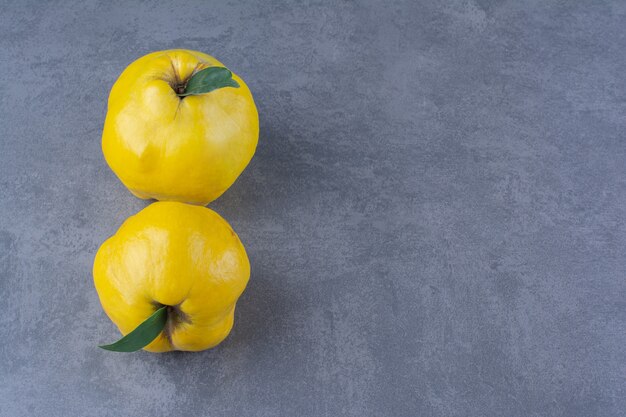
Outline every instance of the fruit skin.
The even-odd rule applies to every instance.
[[[244,247],[235,233],[225,220],[211,209],[174,202],[156,202],[126,220],[115,234],[103,243],[96,254],[93,270],[94,282],[104,311],[124,335],[128,334],[159,308],[164,305],[171,306],[164,331],[144,349],[153,352],[164,352],[173,350],[198,351],[216,346],[228,335],[233,325],[235,304],[248,283],[250,266]]]
[[[175,85],[187,79],[194,73],[209,66],[224,66],[208,54],[187,50],[167,50],[151,53],[138,59],[126,68],[112,87],[102,137],[102,150],[107,163],[126,187],[138,198],[185,202],[205,205],[218,197],[229,188],[251,160],[257,146],[259,130],[258,114],[251,92],[241,78],[234,74],[232,78],[240,84],[239,88],[221,88],[205,94],[179,98],[174,90]]]

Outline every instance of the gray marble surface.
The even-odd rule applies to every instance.
[[[569,416],[619,416],[626,411],[626,9],[624,1],[318,1],[311,3],[274,0],[266,2],[181,2],[173,6],[148,2],[1,2],[0,22],[0,416]],[[147,205],[129,194],[105,164],[99,145],[109,89],[126,64],[149,51],[177,47],[201,50],[215,55],[247,81],[257,100],[261,121],[260,145],[250,166],[231,189],[210,206],[230,221],[247,248],[252,264],[252,279],[239,304],[234,331],[218,349],[194,354],[114,354],[95,347],[115,339],[119,333],[101,310],[90,271],[96,249],[129,216]]]

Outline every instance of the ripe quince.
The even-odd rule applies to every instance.
[[[204,205],[218,197],[231,186],[250,161],[257,146],[259,131],[258,113],[251,93],[244,81],[212,56],[196,51],[177,49],[151,53],[136,60],[125,69],[112,87],[102,137],[102,149],[107,163],[125,186],[138,198],[185,202]]]
[[[175,350],[198,351],[217,346],[229,333],[233,325],[235,306],[249,279],[250,265],[243,245],[227,222],[215,212],[207,208],[175,202],[156,202],[126,220],[114,236],[105,241],[96,254],[93,270],[95,286],[105,312],[126,337],[114,345],[104,346],[110,350],[131,351],[143,348],[154,353]]]

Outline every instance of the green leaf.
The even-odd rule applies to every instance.
[[[146,346],[159,336],[163,329],[167,321],[167,306],[165,306],[160,308],[138,326],[131,332],[113,344],[98,346],[101,348],[107,350],[119,352],[133,352],[141,349]]]
[[[219,88],[230,87],[238,88],[239,84],[233,79],[231,71],[224,67],[208,67],[194,74],[188,81],[185,90],[182,94],[178,94],[179,97],[183,97],[191,95],[196,95],[208,93]]]

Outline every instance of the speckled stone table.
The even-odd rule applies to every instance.
[[[623,1],[451,1],[181,2],[171,5],[148,2],[1,2],[0,11],[0,413],[1,417],[36,416],[391,416],[619,416],[626,411],[626,6]],[[229,220],[246,246],[252,263],[252,279],[239,304],[234,331],[218,349],[195,354],[114,354],[95,347],[115,339],[119,333],[102,311],[92,283],[91,266],[96,249],[128,217],[148,204],[131,196],[105,164],[99,146],[109,88],[126,65],[146,52],[177,47],[209,51],[242,76],[255,94],[261,122],[260,144],[252,163],[230,190],[210,206]]]

